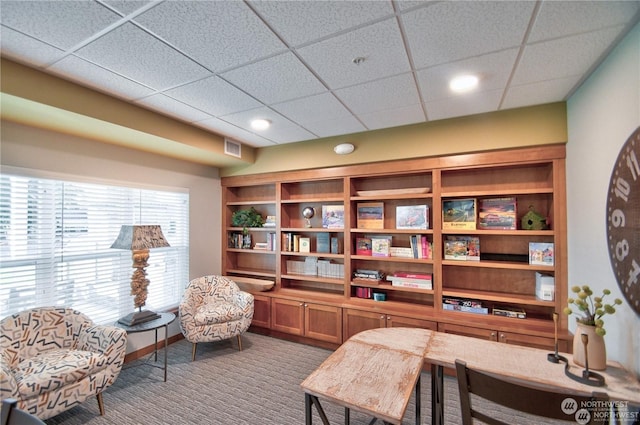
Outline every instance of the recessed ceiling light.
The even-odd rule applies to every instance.
[[[449,86],[451,90],[457,93],[461,93],[470,91],[477,87],[479,80],[477,76],[468,74],[470,75],[463,75],[453,78],[450,82]]]
[[[255,130],[256,130],[260,131],[265,130],[270,127],[271,123],[272,122],[266,119],[256,119],[251,122],[251,127]]]

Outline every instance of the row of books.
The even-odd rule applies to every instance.
[[[399,271],[391,275],[387,275],[386,279],[392,283],[392,286],[408,288],[426,289],[430,290],[433,289],[432,274],[428,273],[419,273]]]
[[[344,265],[339,263],[335,263],[329,260],[322,260],[315,257],[309,257],[302,261],[298,261],[290,260],[286,261],[287,270],[287,274],[298,275],[334,278],[344,278]]]
[[[432,244],[425,235],[412,235],[410,238],[411,247],[396,247],[392,246],[392,236],[383,235],[367,237],[356,237],[356,254],[365,256],[384,257],[418,258],[427,259],[432,258]]]
[[[308,253],[312,252],[340,254],[342,253],[342,241],[337,237],[332,237],[327,233],[320,233],[315,238],[307,237],[289,232],[282,233],[282,250],[288,252],[295,252]]]
[[[451,297],[443,297],[443,309],[449,311],[455,311],[466,312],[485,315],[489,314],[490,309],[483,305],[481,301],[477,300]],[[491,314],[498,316],[523,319],[526,319],[526,312],[522,309],[518,307],[508,306],[493,306],[491,309]]]

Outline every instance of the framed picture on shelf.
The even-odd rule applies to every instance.
[[[370,202],[368,203],[357,203],[357,228],[364,229],[384,229],[384,202]]]
[[[344,228],[344,205],[322,205],[322,228],[337,228],[341,229]]]
[[[412,205],[408,206],[396,206],[396,229],[429,229],[429,207],[426,205]]]

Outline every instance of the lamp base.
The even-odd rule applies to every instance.
[[[160,315],[152,311],[146,310],[139,311],[133,312],[119,319],[117,322],[127,326],[133,326],[138,324],[147,322],[161,317]]]

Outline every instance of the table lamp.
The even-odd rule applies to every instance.
[[[160,317],[157,313],[147,310],[141,310],[146,303],[149,281],[146,277],[146,273],[147,261],[149,257],[149,250],[153,248],[166,247],[170,246],[164,236],[160,225],[122,225],[118,237],[110,248],[131,250],[134,270],[131,279],[131,293],[134,297],[134,305],[137,310],[119,319],[118,322],[128,326],[132,326],[141,323],[156,319]]]

